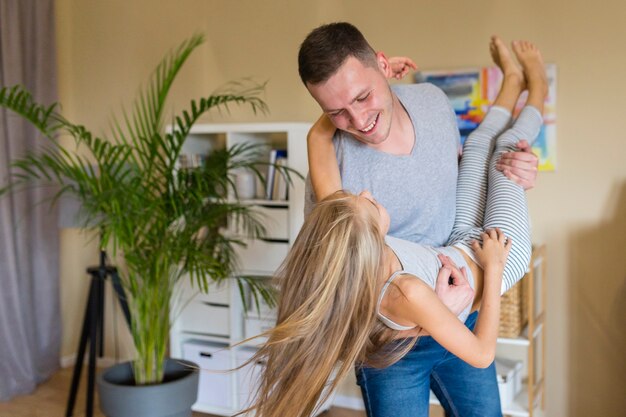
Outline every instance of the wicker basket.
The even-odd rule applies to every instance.
[[[528,322],[528,298],[526,295],[528,291],[528,279],[524,277],[501,297],[501,309],[499,327],[499,337],[510,338],[514,338],[518,337]]]

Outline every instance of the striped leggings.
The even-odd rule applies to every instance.
[[[530,226],[525,192],[522,187],[505,177],[495,166],[502,153],[516,149],[516,145],[521,138],[532,142],[539,133],[543,121],[540,112],[534,107],[526,106],[510,128],[511,115],[506,109],[494,106],[490,110],[479,127],[468,136],[464,145],[459,171],[457,190],[455,223],[447,245],[461,248],[476,261],[470,246],[472,240],[480,240],[480,234],[486,229],[500,228],[513,242],[504,271],[501,292],[503,294],[522,278],[528,269],[531,253]]]

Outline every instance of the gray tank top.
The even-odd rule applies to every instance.
[[[417,244],[404,240],[389,236],[385,238],[386,243],[394,252],[400,261],[402,269],[393,273],[383,287],[379,296],[377,306],[377,313],[380,320],[387,326],[395,330],[409,330],[414,328],[397,324],[380,313],[380,305],[388,287],[398,275],[409,274],[423,281],[434,290],[438,274],[442,266],[436,255],[440,253],[450,257],[459,268],[466,267],[468,281],[471,287],[475,288],[474,278],[464,258],[457,250],[452,247],[443,247],[435,248],[428,246]],[[463,322],[468,318],[471,307],[471,303],[459,314],[458,318]]]

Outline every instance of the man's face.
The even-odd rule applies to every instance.
[[[359,140],[370,145],[378,145],[386,140],[390,132],[393,104],[393,100],[389,85],[383,72],[388,64],[385,57],[381,54],[377,56],[379,67],[366,66],[354,57],[348,57],[339,69],[327,81],[316,84],[307,84],[308,90],[337,128],[351,133]]]

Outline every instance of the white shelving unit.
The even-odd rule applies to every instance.
[[[174,321],[171,333],[170,356],[190,359],[201,366],[201,376],[198,401],[192,408],[196,411],[220,415],[231,415],[245,407],[256,377],[262,368],[262,364],[253,364],[234,372],[218,372],[224,370],[237,368],[255,352],[254,343],[230,348],[230,346],[258,333],[270,326],[273,321],[272,313],[268,311],[249,313],[244,310],[236,282],[226,282],[220,287],[210,287],[209,293],[203,294],[192,288],[188,280],[181,280],[180,290],[181,294],[180,300],[190,300],[184,307],[180,304],[173,309],[181,311]],[[304,180],[294,177],[289,193],[289,201],[277,201],[264,199],[262,190],[258,190],[254,198],[244,201],[260,213],[267,230],[265,239],[249,241],[247,247],[238,249],[240,266],[235,275],[257,276],[261,279],[270,277],[285,257],[303,222],[304,196]],[[308,171],[306,148],[306,136],[311,124],[301,123],[247,123],[243,124],[217,124],[195,125],[182,151],[190,155],[208,155],[212,150],[244,143],[260,144],[270,149],[287,149],[288,166],[305,175]],[[231,225],[230,232],[237,233]]]
[[[496,357],[517,360],[523,362],[522,373],[522,387],[520,392],[511,403],[503,405],[502,412],[504,416],[519,417],[537,417],[543,415],[542,412],[545,408],[544,388],[545,380],[545,336],[544,332],[546,304],[546,246],[534,247],[529,271],[522,279],[527,281],[527,289],[526,293],[528,309],[528,323],[518,338],[497,338],[497,346]],[[430,403],[438,405],[438,401],[431,391]]]

